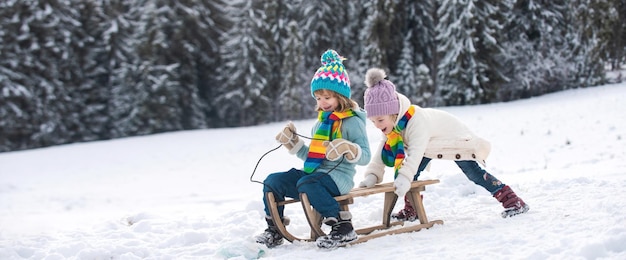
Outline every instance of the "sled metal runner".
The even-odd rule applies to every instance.
[[[418,231],[424,228],[429,228],[436,224],[443,224],[443,220],[437,220],[429,221],[424,208],[422,197],[420,193],[425,190],[425,186],[432,184],[439,183],[439,180],[432,180],[412,181],[410,190],[407,193],[408,200],[416,211],[419,221],[419,225],[412,222],[398,221],[392,221],[391,214],[398,198],[394,191],[393,183],[378,184],[370,188],[356,188],[346,195],[336,196],[335,199],[339,204],[342,211],[349,211],[349,205],[354,203],[354,198],[367,196],[375,194],[384,193],[384,199],[382,223],[378,225],[360,228],[355,227],[355,232],[359,235],[358,239],[347,244],[351,245],[365,242],[371,239],[389,235]],[[326,235],[322,228],[322,217],[311,205],[306,195],[302,193],[299,200],[293,199],[289,199],[282,201],[277,201],[270,191],[266,195],[271,216],[278,230],[284,238],[291,242],[298,241],[315,241],[318,237]],[[305,238],[297,237],[290,233],[278,215],[278,207],[297,202],[300,202],[308,222],[311,229],[310,236]],[[353,214],[353,221],[355,217]]]

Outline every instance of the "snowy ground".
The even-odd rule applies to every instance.
[[[253,127],[189,131],[107,141],[78,144],[0,154],[0,259],[248,259],[260,256],[264,259],[401,259],[410,257],[426,259],[626,259],[626,201],[623,194],[626,183],[626,83],[568,91],[522,101],[489,105],[444,108],[463,119],[476,133],[491,141],[493,147],[487,170],[513,188],[531,207],[529,213],[505,219],[500,217],[501,206],[486,191],[470,182],[451,161],[434,161],[429,172],[423,174],[421,179],[438,178],[442,183],[429,186],[424,193],[425,206],[430,219],[442,219],[446,224],[417,232],[383,237],[361,244],[329,251],[319,249],[312,243],[287,243],[277,248],[267,249],[252,242],[252,237],[264,230],[261,185],[249,181],[259,156],[277,146],[273,136],[284,126],[284,122]],[[382,195],[356,199],[351,207],[356,227],[379,223],[382,212]],[[253,179],[262,181],[268,173],[302,166],[301,162],[281,148],[263,158]],[[285,208],[292,221],[290,232],[304,236],[308,231],[301,208],[294,204]],[[309,133],[313,119],[294,122],[301,133]],[[368,122],[370,141],[375,148],[380,136],[379,132]],[[390,168],[385,181],[392,181]],[[360,166],[356,181],[362,179]]]

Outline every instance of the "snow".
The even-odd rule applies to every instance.
[[[531,206],[528,213],[505,219],[500,217],[501,205],[484,190],[467,180],[453,162],[433,161],[430,171],[423,173],[420,179],[440,179],[441,183],[429,186],[423,194],[427,214],[430,220],[441,219],[445,223],[417,232],[381,237],[361,244],[333,250],[318,249],[313,242],[288,243],[271,250],[254,243],[252,237],[264,231],[262,186],[249,180],[262,181],[269,173],[302,166],[302,162],[281,148],[265,156],[252,177],[256,163],[264,153],[277,146],[273,136],[286,124],[282,122],[252,127],[187,131],[105,141],[75,144],[0,154],[0,259],[249,259],[259,257],[266,259],[399,259],[412,257],[426,259],[626,259],[626,201],[623,194],[626,183],[626,83],[571,90],[526,100],[488,105],[441,108],[461,117],[477,134],[491,141],[492,152],[487,162],[487,170],[514,189]],[[383,197],[376,195],[356,199],[351,208],[356,228],[376,224],[381,220]],[[290,204],[285,209],[292,222],[288,229],[297,236],[309,234],[300,205]],[[314,120],[294,121],[300,133],[309,133]],[[379,131],[368,121],[370,142],[374,148],[380,138]],[[361,180],[364,167],[358,167],[356,182]],[[384,181],[391,181],[392,175],[389,168]]]

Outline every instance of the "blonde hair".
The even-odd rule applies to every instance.
[[[397,122],[399,114],[392,114],[394,115],[390,115],[391,121],[394,122],[394,126]]]
[[[355,110],[359,108],[359,106],[357,102],[342,95],[334,91],[326,89],[319,89],[314,92],[314,94],[325,95],[323,94],[328,94],[333,97],[336,97],[338,100],[338,105],[336,109],[336,111],[341,112],[351,109]],[[322,111],[322,107],[321,109],[317,104],[314,111]]]

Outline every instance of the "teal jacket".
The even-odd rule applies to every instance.
[[[350,164],[346,159],[334,161],[324,160],[321,165],[314,171],[320,173],[328,173],[336,184],[341,194],[347,194],[354,186],[354,177],[356,172],[355,165],[367,165],[371,158],[369,143],[366,130],[366,114],[364,110],[360,109],[354,109],[356,115],[343,120],[341,127],[342,138],[361,146],[361,157],[355,162]],[[309,146],[304,144],[297,152],[297,156],[304,161],[307,158]],[[315,131],[319,128],[321,122],[317,121],[311,131],[311,136],[314,136]]]

